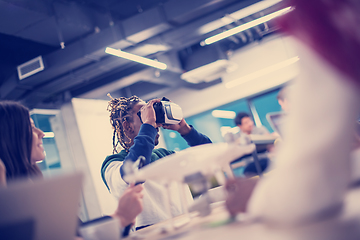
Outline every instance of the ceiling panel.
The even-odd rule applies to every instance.
[[[0,33],[8,33],[8,35],[0,34],[0,99],[13,99],[22,101],[30,107],[42,106],[57,107],[72,97],[81,96],[96,98],[104,98],[108,92],[119,94],[135,93],[144,98],[166,94],[167,90],[181,87],[199,90],[220,83],[221,79],[208,83],[191,84],[179,78],[182,73],[207,63],[212,59],[226,58],[228,52],[246,45],[254,41],[258,41],[274,31],[272,25],[258,27],[234,36],[208,47],[199,46],[205,38],[234,27],[261,15],[254,15],[231,23],[221,24],[222,18],[259,1],[259,0],[108,0],[101,1],[91,0],[31,0],[0,0]],[[168,65],[168,69],[161,71],[120,58],[108,55],[104,51],[106,47],[119,48],[124,51],[164,62]],[[45,70],[20,81],[17,76],[16,66],[40,55],[44,58]],[[65,49],[60,48],[60,41],[65,42]]]
[[[33,11],[7,2],[0,1],[0,33],[9,34],[15,34],[36,23],[47,18],[48,15]]]

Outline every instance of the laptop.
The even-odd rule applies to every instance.
[[[44,180],[24,181],[16,182],[9,184],[7,188],[0,188],[0,239],[13,240],[18,240],[22,239],[31,240],[61,240],[74,239],[78,222],[77,214],[79,209],[79,204],[82,181],[82,174],[73,174]]]
[[[267,120],[274,132],[276,132],[281,136],[282,136],[282,132],[281,130],[283,121],[285,117],[286,113],[282,112],[271,112],[266,114],[266,118]]]

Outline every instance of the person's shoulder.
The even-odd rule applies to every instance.
[[[108,160],[117,161],[123,161],[127,155],[128,154],[125,150],[121,150],[120,152],[115,154],[109,155],[106,157],[104,161],[110,161]]]
[[[120,162],[124,161],[126,156],[127,156],[127,152],[124,150],[123,150],[118,153],[107,156],[103,162],[102,167],[102,169],[105,169],[111,162],[116,161],[120,161]]]
[[[153,152],[154,153],[158,155],[160,155],[158,154],[162,155],[162,157],[175,153],[176,152],[172,150],[168,150],[164,148],[156,148],[158,149],[154,149]]]
[[[268,134],[269,132],[265,126],[259,126],[261,127],[257,127],[253,129],[255,130],[253,134]]]

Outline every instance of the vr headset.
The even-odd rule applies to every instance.
[[[170,100],[164,97],[163,97],[161,101],[162,102],[157,102],[153,104],[154,109],[155,111],[156,119],[156,123],[163,124],[177,124],[182,120],[183,116],[182,110],[180,106],[174,103],[169,101]],[[137,114],[140,118],[141,121],[141,114],[140,110]]]

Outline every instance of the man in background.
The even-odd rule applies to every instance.
[[[290,106],[289,100],[288,99],[288,95],[287,97],[289,87],[288,86],[284,86],[279,92],[277,96],[277,98],[278,102],[281,107],[282,111],[287,112],[289,112]]]
[[[232,141],[235,141],[241,144],[248,144],[250,139],[246,136],[253,135],[270,135],[269,131],[263,126],[259,127],[255,126],[253,121],[248,113],[244,112],[239,112],[236,116],[234,120],[235,123],[238,128],[239,126],[240,132],[232,136]],[[268,158],[263,158],[259,160],[260,168],[261,169],[257,169],[255,164],[254,162],[250,162],[244,169],[243,174],[246,176],[251,176],[259,174],[259,171],[263,172],[267,169],[269,162]],[[227,139],[230,136],[226,136]],[[238,159],[233,162],[240,160]],[[231,134],[233,133],[228,133]]]
[[[238,126],[240,129],[240,135],[247,134],[247,135],[251,134],[264,135],[268,135],[269,133],[269,131],[264,127],[263,126],[259,127],[254,126],[254,123],[249,114],[248,114],[244,112],[239,112],[235,118],[234,120],[237,127]]]

